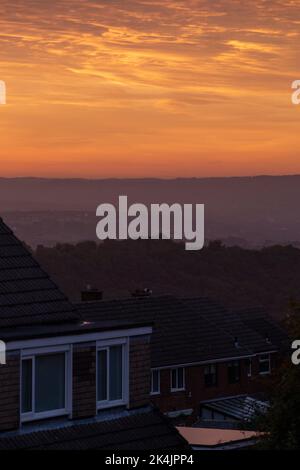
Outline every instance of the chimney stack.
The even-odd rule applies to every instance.
[[[152,294],[152,290],[148,288],[143,288],[145,289],[136,289],[133,293],[132,291],[132,296],[135,297],[141,297],[139,298],[146,297],[150,297]]]
[[[84,289],[81,293],[81,301],[84,302],[88,302],[101,301],[103,298],[103,292],[98,290],[97,288],[93,288],[89,285],[87,285],[85,291]]]

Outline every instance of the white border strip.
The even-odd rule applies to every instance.
[[[149,335],[152,333],[152,327],[142,327],[138,328],[110,331],[90,333],[66,336],[44,337],[46,338],[33,339],[7,342],[7,351],[13,351],[23,349],[56,346],[69,344],[75,344],[87,342],[98,341],[109,339],[121,338],[134,336]]]

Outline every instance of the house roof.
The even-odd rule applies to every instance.
[[[127,412],[127,416],[115,419],[106,419],[103,421],[94,422],[89,422],[78,424],[74,423],[56,428],[34,432],[25,432],[7,437],[0,438],[0,450],[20,450],[24,449],[39,450],[116,450],[120,451],[125,450],[140,450],[163,451],[179,449],[183,450],[189,448],[186,441],[160,412],[149,407],[149,408],[135,413]]]
[[[72,305],[51,279],[41,268],[28,249],[15,236],[8,226],[7,226],[0,217],[0,328],[14,327],[19,326],[44,324],[77,321],[79,316]]]
[[[152,340],[152,367],[165,367],[174,365],[185,364],[250,356],[257,353],[277,350],[278,346],[273,343],[267,343],[264,337],[241,321],[237,314],[230,312],[214,302],[206,298],[191,299],[177,298],[170,296],[133,298],[81,303],[76,306],[84,320],[94,321],[104,319],[119,320],[123,318],[129,320],[152,321],[154,325]],[[238,340],[238,346],[236,342],[236,336]]]
[[[259,436],[257,432],[253,431],[218,429],[199,428],[191,427],[178,427],[177,429],[193,448],[210,449],[230,448],[232,449],[246,446],[246,447],[252,443],[255,444]]]
[[[215,308],[209,311],[203,309],[203,302],[207,302],[207,300],[199,298],[184,299],[185,304],[195,309],[196,312],[201,312],[205,319],[212,324],[217,325],[225,332],[236,339],[239,345],[245,347],[254,353],[268,351],[272,348],[267,342],[265,336],[251,327],[241,319],[237,313],[230,311],[215,303]],[[277,349],[276,343],[273,343],[273,349]]]
[[[236,312],[239,317],[243,323],[256,332],[262,336],[268,337],[271,342],[281,348],[285,346],[288,339],[287,333],[267,314],[263,308],[258,306],[259,307],[250,307],[237,310]]]
[[[148,322],[131,322],[124,319],[123,322],[119,321],[82,322],[64,323],[27,326],[22,326],[20,327],[1,329],[1,339],[7,343],[31,339],[54,338],[69,336],[86,334],[120,330],[132,330],[138,327],[138,329],[148,327],[152,328],[152,324]]]
[[[217,412],[231,418],[235,420],[246,421],[250,421],[256,414],[261,413],[265,413],[269,407],[269,405],[267,402],[256,399],[250,396],[244,396],[237,396],[225,398],[207,402],[202,402],[201,406]]]

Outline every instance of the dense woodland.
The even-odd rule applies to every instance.
[[[109,241],[99,244],[92,242],[83,242],[75,245],[61,244],[51,248],[38,246],[35,255],[44,268],[49,272],[64,291],[72,300],[79,300],[81,291],[88,285],[103,291],[106,298],[127,296],[136,289],[149,288],[156,294],[168,294],[208,296],[234,307],[243,306],[264,305],[273,316],[281,316],[286,311],[290,301],[300,300],[300,250],[292,246],[276,246],[255,250],[250,250],[239,247],[225,247],[219,241],[212,242],[200,252],[186,252],[183,245],[169,241],[128,241]]]

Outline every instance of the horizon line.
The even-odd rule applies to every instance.
[[[57,176],[53,177],[39,176],[0,176],[0,181],[3,180],[9,181],[10,180],[40,180],[49,181],[53,180],[60,181],[90,181],[94,182],[99,181],[168,181],[191,180],[198,180],[221,179],[243,179],[266,178],[296,177],[300,177],[300,173],[292,173],[290,174],[268,174],[246,175],[218,176],[189,176],[181,177],[183,176],[165,177],[152,176],[146,177],[113,177],[115,176],[107,177],[98,177],[94,178],[90,177],[77,177]]]

